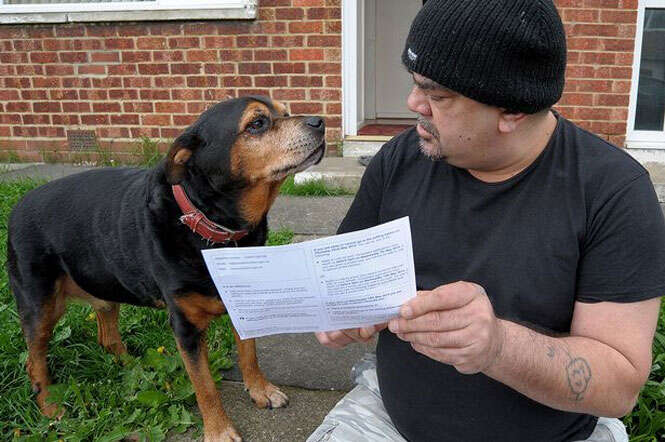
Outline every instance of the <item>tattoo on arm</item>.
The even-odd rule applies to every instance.
[[[578,357],[570,360],[566,368],[567,378],[570,389],[574,396],[573,400],[578,402],[582,400],[591,380],[592,376],[590,367],[587,361],[583,358]]]

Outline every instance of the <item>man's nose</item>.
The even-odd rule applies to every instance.
[[[407,99],[407,106],[410,111],[417,113],[424,116],[431,116],[431,109],[427,97],[418,86],[414,85]]]

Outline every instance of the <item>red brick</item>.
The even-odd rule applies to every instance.
[[[288,101],[297,100],[307,100],[306,94],[306,90],[302,89],[275,89],[272,95],[274,99],[281,100],[290,100]]]
[[[142,36],[146,34],[145,25],[139,24],[134,25],[128,24],[123,23],[117,27],[117,32],[119,36],[123,37]]]
[[[171,94],[169,90],[153,90],[147,89],[149,90],[140,90],[140,98],[144,100],[171,100]]]
[[[92,104],[93,106],[93,112],[104,113],[117,113],[121,112],[121,107],[120,103],[116,102],[97,102]]]
[[[106,23],[98,23],[100,24],[94,23],[96,24],[89,24],[87,27],[87,32],[88,36],[99,37],[111,37],[117,35],[117,27],[114,25],[110,25]]]
[[[153,103],[149,102],[123,102],[123,111],[126,113],[138,112],[139,113],[152,113],[154,110]]]
[[[121,51],[121,58],[123,63],[129,63],[146,62],[151,61],[151,52],[147,51]]]
[[[122,127],[101,127],[97,129],[97,134],[99,138],[111,138],[115,139],[122,138],[129,138],[129,129]],[[108,148],[116,153],[122,148],[115,143]],[[116,118],[119,116],[111,115],[111,124],[123,124],[121,123],[114,122],[114,117]]]
[[[262,21],[257,23],[253,33],[262,34],[282,34],[287,33],[287,26],[285,22],[269,21]]]
[[[324,0],[293,0],[293,6],[296,7],[300,6],[305,7],[320,7],[324,6]]]
[[[63,112],[80,113],[91,112],[91,104],[87,102],[63,102],[62,105]]]
[[[108,75],[133,75],[137,74],[137,66],[133,64],[122,64],[118,65],[107,65]]]
[[[325,106],[325,113],[328,114],[337,114],[341,115],[342,111],[342,107],[341,103],[327,103]]]
[[[47,126],[45,127],[39,127],[38,134],[41,137],[52,137],[63,138],[65,137],[65,133],[64,129],[60,127]]]
[[[567,92],[564,92],[562,98],[559,102],[559,105],[588,106],[593,105],[593,94],[583,94]]]
[[[8,88],[18,88],[23,89],[30,88],[30,80],[31,79],[23,77],[25,78],[5,78],[4,81],[4,86]]]
[[[614,24],[576,24],[572,26],[572,33],[576,36],[590,36],[594,37],[601,36],[612,37],[616,37],[618,33],[618,26]]]
[[[38,137],[38,130],[36,127],[20,126],[13,127],[13,132],[14,136],[19,137]],[[0,116],[0,123],[2,123],[2,116]]]
[[[323,33],[323,21],[304,21],[302,22],[293,22],[289,23],[289,33],[303,33],[308,34]]]
[[[585,92],[608,92],[611,90],[612,82],[608,80],[584,80],[572,79],[567,82],[568,90],[572,91]]]
[[[202,71],[202,65],[199,63],[174,63],[170,64],[170,68],[171,74],[200,74]]]
[[[74,69],[72,65],[68,64],[61,65],[45,65],[45,71],[46,75],[53,76],[69,76],[74,75]]]
[[[307,20],[316,20],[341,19],[341,8],[308,8],[307,11]]]
[[[319,103],[297,102],[291,102],[290,105],[291,113],[295,115],[308,114],[318,114],[322,113],[323,109],[323,105]]]
[[[305,63],[273,63],[273,70],[275,74],[283,74],[287,73],[290,74],[299,73],[304,74],[306,71],[306,67]]]
[[[58,59],[57,53],[53,52],[31,52],[30,55],[30,61],[34,63],[57,63]],[[27,62],[27,58],[23,61],[14,61],[14,63],[23,62],[23,63]],[[26,55],[19,53],[11,54],[15,56],[22,55]],[[5,62],[5,61],[0,58],[0,61]],[[0,55],[5,55],[4,53]]]
[[[277,8],[275,12],[277,20],[302,20],[304,17],[304,12],[302,8]]]
[[[90,54],[91,60],[92,63],[99,62],[120,62],[120,56],[119,52],[94,52]]]
[[[341,34],[342,30],[342,28],[341,21],[337,20],[339,21],[326,21],[325,24],[325,32],[329,34],[338,33],[336,34]]]
[[[185,53],[187,62],[197,62],[216,61],[220,60],[219,54],[217,50],[190,50]]]
[[[309,74],[339,74],[341,71],[341,64],[337,63],[308,63],[309,69]]]
[[[257,95],[270,96],[270,91],[267,89],[239,89],[238,92],[238,96],[240,97],[253,95]]]
[[[73,49],[76,50],[94,51],[99,50],[103,47],[103,41],[94,39],[78,39],[73,41]]]
[[[61,112],[62,108],[60,102],[34,102],[33,105],[33,111],[38,113]]]
[[[250,61],[254,60],[254,50],[220,50],[220,59],[223,61]]]
[[[613,65],[616,60],[616,53],[598,52],[582,52],[580,62],[584,64],[590,64]]]
[[[47,114],[29,114],[22,116],[22,123],[26,125],[50,124],[51,122],[50,116]]]
[[[134,125],[140,124],[139,119],[139,115],[133,114],[121,114],[119,115],[111,115],[111,124]]]
[[[16,51],[42,51],[42,41],[38,40],[13,40],[13,49]]]
[[[287,77],[283,76],[255,76],[254,79],[255,86],[260,87],[287,87],[288,85]]]
[[[184,87],[186,83],[185,77],[168,75],[169,76],[158,77],[154,77],[154,82],[156,87],[161,88]]]
[[[606,108],[602,108],[576,107],[573,114],[575,119],[588,120],[598,120],[605,121],[609,120],[611,113],[611,109]]]
[[[594,104],[598,106],[623,106],[627,107],[629,103],[629,94],[597,94],[594,98]]]
[[[160,37],[140,37],[136,39],[136,47],[139,49],[165,49],[168,47],[166,38]]]
[[[243,47],[268,47],[268,36],[252,36],[237,36],[237,46],[242,48]]]
[[[61,79],[57,77],[32,77],[32,83],[34,88],[53,88],[60,87],[61,83]]]
[[[78,75],[106,75],[106,67],[102,65],[81,65],[77,67]]]
[[[187,113],[194,114],[199,114],[205,111],[208,107],[208,105],[204,102],[188,102],[187,105],[186,110],[187,108]]]
[[[168,42],[169,48],[196,48],[200,47],[200,41],[198,37],[171,37],[173,38],[168,38]]]
[[[323,60],[324,56],[324,53],[322,49],[290,49],[289,52],[289,59],[294,61],[309,60]]]
[[[595,23],[599,22],[599,18],[600,14],[599,10],[595,9],[564,9],[560,13],[564,22],[567,23],[579,22],[586,23]]]
[[[108,91],[109,93],[109,99],[116,100],[135,100],[139,98],[139,92],[134,89],[113,89]]]
[[[180,126],[188,126],[192,124],[197,120],[198,116],[194,115],[173,115],[173,120],[175,125]]]
[[[271,67],[270,63],[241,63],[238,65],[238,69],[239,74],[271,74]]]
[[[11,126],[0,126],[0,137],[11,137]]]
[[[144,75],[152,75],[169,74],[169,64],[139,64],[138,66],[139,74]]]
[[[272,47],[300,47],[304,45],[304,37],[300,35],[291,35],[287,36],[271,36],[272,42]]]
[[[122,77],[122,86],[126,88],[147,88],[152,87],[152,77],[142,77],[136,76],[138,77]]]
[[[31,89],[27,90],[20,90],[21,95],[21,99],[26,100],[44,100],[48,99],[48,95],[46,90],[40,90]]]
[[[19,102],[11,102],[5,103],[5,111],[10,112],[28,112],[31,110],[30,107],[30,103],[29,103],[25,101],[21,101]]]
[[[157,138],[160,136],[158,128],[136,127],[138,128],[130,128],[130,133],[132,138],[138,138],[142,136],[146,136],[152,138]]]
[[[230,89],[206,89],[202,92],[204,92],[204,99],[212,102],[216,102],[232,98],[235,96],[235,92]],[[188,102],[188,112],[199,113],[203,111],[195,112],[191,111]],[[206,108],[204,105],[204,109]]]
[[[324,60],[330,62],[341,62],[342,57],[341,56],[341,49],[337,48],[327,48],[325,49],[324,50]]]
[[[341,126],[341,118],[339,117],[326,117],[325,120],[325,124],[327,129],[330,128],[340,128]]]
[[[93,114],[86,114],[81,116],[81,121],[83,125],[109,125],[109,115]]]
[[[167,126],[171,125],[171,115],[141,115],[142,124],[146,125],[159,126]]]
[[[207,88],[213,88],[218,86],[218,76],[191,76],[187,78],[187,86],[190,87],[198,88],[202,87]]]
[[[203,96],[201,90],[195,89],[175,89],[171,90],[171,100],[185,100],[190,101],[197,100],[201,100]]]
[[[0,64],[0,75],[6,76],[10,76],[16,74],[16,70],[14,66]],[[35,70],[36,69],[41,69],[40,65],[33,65]],[[23,75],[26,75],[30,73],[26,71]],[[0,54],[0,60],[1,58],[1,54]],[[26,69],[29,67],[25,67]],[[41,72],[43,71],[38,71]]]
[[[85,25],[59,25],[55,27],[55,35],[58,37],[81,37],[85,35]]]
[[[78,100],[79,98],[78,90],[66,89],[54,90],[49,90],[49,98],[52,100]]]
[[[163,22],[159,23],[154,23],[149,26],[150,34],[153,35],[166,35],[170,36],[177,35],[182,35],[183,31],[183,24],[176,22]]]
[[[172,128],[165,128],[161,127],[159,133],[159,137],[163,139],[173,139],[180,135],[182,132],[181,130]]]
[[[21,115],[17,114],[0,114],[0,124],[22,124],[22,122]]]
[[[155,113],[166,113],[171,114],[175,113],[182,112],[183,106],[181,102],[155,102]]]
[[[341,36],[324,36],[312,35],[307,37],[307,45],[311,47],[341,47]]]
[[[203,47],[208,48],[220,49],[223,48],[232,48],[235,46],[234,41],[234,37],[230,36],[216,36],[212,37],[203,37]]]
[[[18,100],[20,99],[18,91],[14,89],[6,89],[4,90],[0,90],[0,101]]]
[[[133,38],[108,38],[104,40],[104,44],[106,49],[134,49],[135,45]]]
[[[286,60],[288,56],[288,52],[285,50],[254,50],[254,59],[258,61],[274,61],[272,60],[281,61]]]
[[[290,87],[319,87],[323,86],[323,80],[321,76],[289,76]]]
[[[261,7],[268,7],[287,6],[291,6],[292,4],[292,0],[261,0]]]
[[[60,61],[64,63],[85,63],[88,61],[87,52],[60,52],[59,55]]]
[[[221,63],[219,64],[205,64],[205,68],[204,70],[206,74],[232,74],[236,73],[234,64],[230,63]]]
[[[217,27],[213,24],[202,22],[195,23],[190,23],[184,24],[183,31],[185,35],[209,35],[217,33]]]
[[[66,114],[67,115],[59,114],[54,114],[51,116],[52,120],[52,124],[59,125],[80,125],[80,119],[78,115]]]
[[[341,98],[341,91],[338,89],[311,89],[310,92],[310,99],[318,101],[339,101]]]
[[[184,60],[184,55],[182,51],[169,50],[167,51],[152,51],[153,57],[154,62],[174,62],[174,61],[178,62]]]
[[[95,89],[93,90],[80,90],[79,95],[81,100],[93,100],[97,101],[102,100],[108,100],[108,91],[99,89]]]

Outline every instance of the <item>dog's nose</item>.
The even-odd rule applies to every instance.
[[[318,131],[320,132],[324,132],[325,130],[325,124],[323,118],[316,116],[312,116],[314,117],[310,117],[305,120],[305,124],[313,129]]]

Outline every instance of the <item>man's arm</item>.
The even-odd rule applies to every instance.
[[[569,337],[554,337],[539,333],[524,326],[495,317],[489,300],[482,287],[471,283],[460,282],[443,286],[429,292],[422,292],[403,307],[401,319],[391,321],[388,327],[402,339],[411,343],[415,350],[438,361],[452,365],[463,373],[482,373],[507,385],[534,400],[556,409],[610,417],[620,417],[630,412],[651,369],[651,349],[659,312],[660,298],[630,303],[576,303]]]

